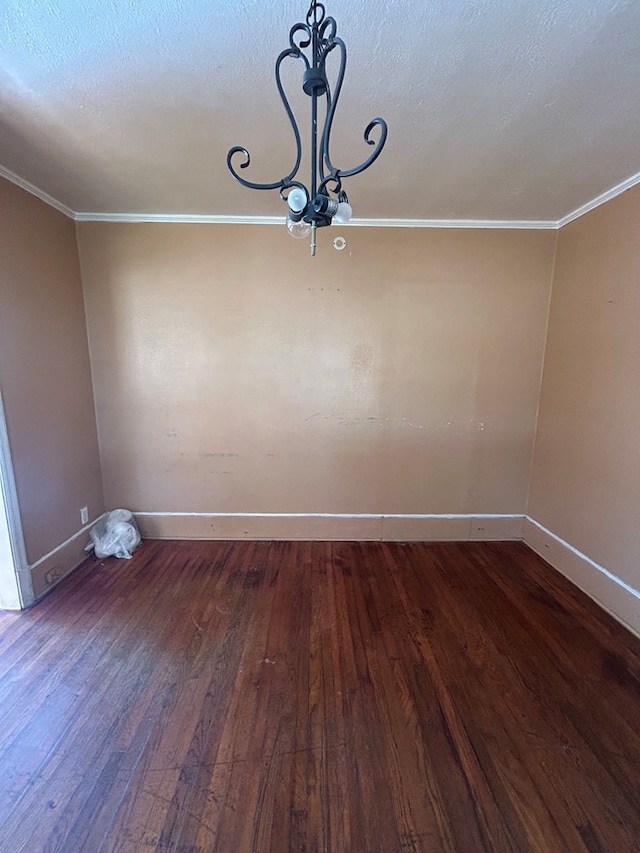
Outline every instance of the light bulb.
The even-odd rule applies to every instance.
[[[294,187],[288,195],[287,200],[290,209],[296,213],[304,211],[307,205],[307,195],[304,190],[298,187]]]
[[[302,239],[308,236],[311,232],[311,225],[303,220],[298,221],[296,222],[290,219],[287,219],[287,229],[292,236],[298,239]]]
[[[339,223],[348,223],[352,216],[352,209],[351,205],[347,202],[340,202],[337,207],[337,210],[333,218],[333,221]]]

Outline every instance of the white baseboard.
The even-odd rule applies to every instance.
[[[142,536],[157,539],[224,539],[374,541],[419,541],[518,540],[522,538],[523,515],[491,514],[353,514],[331,513],[194,513],[135,512],[135,516]]]
[[[584,592],[635,635],[640,636],[640,592],[533,519],[521,514],[397,514],[297,513],[214,513],[136,512],[135,516],[143,539],[229,539],[351,541],[522,541]],[[89,529],[99,519],[95,519],[30,567],[34,594],[38,599],[78,566],[88,556],[84,550]],[[57,568],[59,574],[50,584],[46,579],[47,573]]]
[[[524,521],[522,538],[527,545],[590,597],[618,621],[636,635],[640,637],[640,592],[533,519],[527,516]]]
[[[103,516],[101,515],[83,527],[73,535],[32,564],[30,568],[34,594],[36,600],[55,586],[83,562],[89,554],[84,550],[88,540],[88,530]]]
[[[640,592],[528,516],[520,514],[366,514],[326,513],[214,513],[136,512],[135,516],[143,538],[162,539],[219,539],[361,541],[522,541],[564,575],[633,633],[640,636]]]

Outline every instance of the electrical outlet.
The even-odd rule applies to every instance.
[[[81,524],[87,524],[89,519],[88,508],[86,506],[80,509]]]
[[[60,572],[58,567],[55,567],[47,572],[45,575],[45,581],[47,585],[51,585],[61,577]]]

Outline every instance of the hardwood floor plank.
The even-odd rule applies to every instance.
[[[583,788],[584,770],[576,772],[567,753],[577,747],[574,754],[582,752],[589,761],[590,751],[581,749],[579,733],[570,727],[562,709],[567,684],[566,676],[559,680],[553,693],[549,692],[549,678],[554,667],[554,660],[550,656],[543,683],[540,679],[540,647],[532,656],[531,643],[532,635],[529,620],[521,611],[512,611],[500,591],[485,585],[482,594],[483,608],[493,608],[501,614],[500,631],[496,630],[495,621],[483,618],[486,642],[483,654],[485,668],[489,668],[491,677],[476,687],[477,700],[472,702],[472,691],[465,689],[465,696],[460,699],[470,706],[470,712],[483,719],[477,710],[483,698],[501,709],[503,728],[520,763],[528,765],[532,790],[537,793],[539,815],[544,816],[543,799],[555,826],[559,849],[573,850],[582,848],[582,842],[576,836],[576,823],[566,820],[567,803],[576,789]],[[561,786],[557,786],[557,799],[549,800],[546,793],[555,778],[544,768],[560,769]],[[495,731],[495,719],[492,711],[483,729],[489,733]],[[466,624],[460,616],[453,631],[464,637]],[[590,771],[600,777],[602,769],[591,763]],[[472,658],[470,641],[465,638],[465,647]],[[542,760],[526,761],[531,752]],[[501,745],[501,754],[508,755],[508,750]],[[488,688],[493,695],[485,696]],[[562,724],[559,730],[556,723],[560,720]],[[606,780],[599,778],[599,786]],[[610,790],[610,797],[617,793]]]
[[[556,631],[550,630],[541,631],[532,621],[533,608],[527,615],[519,608],[510,608],[510,597],[499,596],[504,625],[513,646],[522,631],[521,654],[514,655],[517,665],[502,675],[502,682],[512,685],[517,694],[510,707],[525,708],[528,699],[534,700],[534,711],[526,723],[530,732],[541,716],[545,725],[538,728],[538,744],[554,741],[550,734],[555,734],[554,749],[585,756],[586,765],[576,777],[572,788],[583,786],[583,780],[598,778],[598,790],[604,792],[607,809],[615,806],[623,816],[638,812],[640,805],[634,783],[640,764],[634,732],[622,715],[614,710],[620,704],[610,705],[610,691],[594,690],[595,682],[588,680],[590,665],[586,659],[585,637],[581,636],[576,643],[576,656],[567,656],[567,642],[560,642],[565,634],[559,624]],[[544,642],[534,660],[527,652],[534,628]],[[540,678],[540,651],[547,655],[549,666],[543,683]],[[551,714],[548,707],[549,679],[553,681],[556,704]],[[581,700],[591,706],[589,715],[582,714]],[[606,780],[613,772],[620,776],[613,785]],[[535,687],[526,696],[522,687],[526,685]],[[557,730],[557,720],[563,721],[562,731]],[[592,721],[599,717],[602,723],[594,727]],[[575,678],[571,680],[566,676],[575,669]],[[563,665],[560,670],[553,665],[559,660]],[[514,720],[514,737],[519,732]],[[541,694],[546,701],[535,701]],[[551,762],[550,767],[556,767],[558,762]],[[616,725],[608,723],[616,717]]]
[[[155,850],[167,853],[397,853],[479,853],[483,851],[571,853],[623,853],[640,850],[640,643],[522,544],[513,543],[146,542],[131,561],[91,559],[29,612],[0,614],[0,852],[112,853]]]

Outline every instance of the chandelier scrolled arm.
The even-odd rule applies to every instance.
[[[227,165],[229,170],[235,179],[244,186],[251,189],[262,190],[266,190],[277,189],[283,186],[282,180],[270,183],[257,183],[245,179],[235,170],[232,159],[236,154],[240,153],[244,155],[245,161],[239,164],[241,169],[247,168],[251,162],[251,157],[247,149],[241,146],[235,146],[227,153]]]
[[[371,153],[369,157],[358,166],[348,170],[338,170],[337,174],[343,178],[354,176],[366,170],[378,157],[382,151],[386,142],[388,131],[388,126],[384,119],[377,117],[372,120],[367,126],[364,133],[364,140],[369,145],[376,145],[375,150]],[[370,138],[370,133],[376,127],[381,127],[381,133],[377,142]]]
[[[312,31],[309,25],[301,22],[299,22],[292,26],[289,36],[290,47],[292,52],[300,52],[308,47],[312,41]],[[296,41],[296,35],[299,33],[305,33],[306,38]]]
[[[344,223],[351,218],[351,209],[341,181],[359,174],[371,166],[383,150],[388,134],[388,126],[384,119],[378,117],[369,122],[364,132],[364,142],[375,149],[357,166],[347,170],[334,167],[330,153],[330,139],[333,122],[346,70],[347,51],[344,42],[337,35],[337,24],[334,18],[326,15],[324,4],[312,0],[305,21],[294,24],[289,31],[289,45],[278,57],[275,67],[276,85],[294,135],[296,154],[293,169],[279,181],[260,183],[245,179],[234,166],[233,158],[242,153],[244,161],[239,163],[239,169],[246,169],[252,161],[248,150],[242,146],[235,146],[227,153],[227,166],[234,179],[247,188],[263,190],[279,189],[281,199],[286,200],[288,205],[287,225],[293,236],[305,236],[311,231],[311,254],[315,254],[315,229],[329,225],[334,221]],[[283,87],[280,70],[282,62],[289,57],[302,60],[305,68],[302,83],[303,90],[311,99],[310,180],[308,186],[295,178],[302,162],[302,140],[296,120]],[[333,96],[326,70],[327,58],[336,48],[340,56]],[[325,107],[324,122],[320,134],[318,128],[318,101],[323,98]],[[370,135],[375,128],[381,129],[377,141]]]
[[[247,168],[251,162],[251,158],[247,149],[242,146],[234,146],[227,154],[227,165],[230,172],[237,181],[247,188],[261,190],[283,189],[292,181],[299,169],[302,156],[302,143],[299,130],[292,110],[281,81],[280,66],[287,57],[299,58],[303,60],[308,68],[309,64],[305,55],[294,45],[283,51],[278,57],[275,67],[275,74],[278,91],[293,131],[296,145],[296,159],[293,167],[289,174],[278,181],[266,183],[259,183],[250,181],[244,178],[235,170],[232,160],[235,154],[242,153],[245,157],[245,162],[239,164],[241,169]],[[291,39],[293,44],[293,33],[295,28],[303,25],[296,25],[291,31]]]

